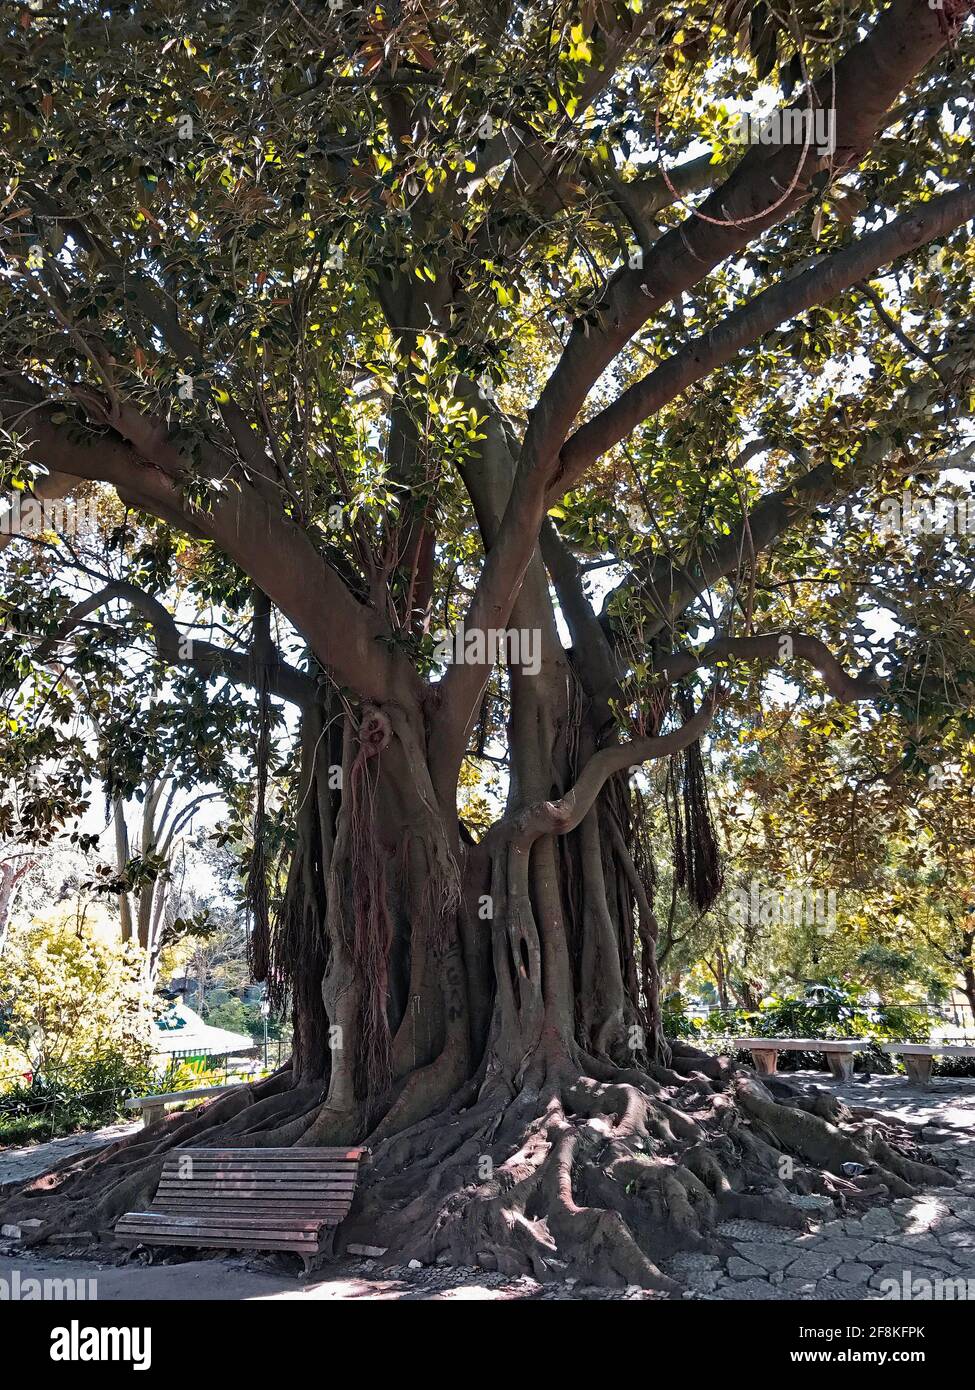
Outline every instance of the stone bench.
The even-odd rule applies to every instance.
[[[776,1073],[778,1052],[783,1051],[795,1051],[825,1053],[831,1073],[837,1080],[846,1081],[852,1078],[854,1053],[864,1047],[864,1042],[856,1040],[813,1039],[774,1038],[734,1038],[733,1045],[737,1048],[750,1050],[756,1072],[762,1075],[772,1075]]]
[[[128,1110],[142,1109],[144,1125],[147,1128],[164,1118],[166,1106],[194,1099],[205,1098],[224,1093],[232,1088],[228,1086],[217,1086],[192,1089],[171,1093],[165,1093],[127,1099],[124,1104]]]
[[[969,1046],[926,1044],[894,1043],[882,1045],[882,1050],[889,1055],[901,1057],[909,1080],[921,1086],[926,1086],[930,1083],[933,1063],[935,1056],[960,1057],[975,1057],[975,1047]]]

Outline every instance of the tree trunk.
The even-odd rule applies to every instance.
[[[293,856],[265,970],[272,999],[291,999],[295,1045],[290,1065],[259,1085],[239,1087],[196,1111],[168,1118],[97,1156],[75,1164],[43,1192],[15,1193],[4,1219],[41,1212],[46,1232],[76,1229],[107,1233],[120,1213],[152,1198],[163,1152],[182,1143],[238,1146],[367,1144],[374,1160],[344,1238],[373,1239],[405,1256],[480,1264],[488,1268],[674,1289],[659,1262],[676,1248],[708,1248],[715,1221],[736,1214],[802,1227],[804,1218],[778,1174],[778,1145],[796,1158],[792,1192],[911,1191],[911,1183],[945,1177],[893,1150],[878,1122],[861,1137],[835,1127],[853,1118],[838,1102],[776,1101],[758,1081],[733,1075],[730,1064],[662,1040],[651,882],[639,850],[638,807],[624,774],[611,779],[574,831],[525,841],[510,813],[477,845],[462,836],[455,809],[438,804],[428,765],[437,716],[404,703],[311,707],[304,714]],[[559,652],[545,644],[539,676],[510,671],[512,766],[509,811],[560,796],[587,758],[595,740],[581,681]],[[839,1164],[851,1160],[872,1165],[870,1179],[845,1179]],[[540,604],[550,602],[540,570],[525,585]]]
[[[0,862],[0,955],[2,953],[19,884],[33,865],[33,859],[25,858],[19,864],[13,861]]]
[[[354,704],[323,678],[303,712],[290,867],[270,937],[252,937],[252,967],[275,1005],[291,1005],[295,1043],[289,1066],[255,1087],[239,1087],[188,1115],[172,1116],[94,1159],[81,1161],[40,1200],[46,1231],[109,1230],[120,1213],[151,1198],[165,1151],[185,1143],[231,1146],[366,1144],[374,1156],[345,1237],[378,1241],[402,1255],[476,1263],[495,1269],[675,1288],[658,1263],[675,1248],[707,1248],[715,1222],[731,1214],[803,1225],[795,1192],[911,1191],[909,1183],[940,1175],[895,1153],[878,1122],[857,1141],[834,1124],[853,1122],[845,1107],[799,1097],[780,1105],[754,1078],[735,1077],[730,1063],[663,1039],[653,873],[645,802],[629,781],[624,761],[573,814],[580,779],[622,738],[612,702],[620,680],[617,658],[585,594],[575,560],[549,527],[522,577],[509,624],[537,640],[537,664],[507,667],[509,783],[506,813],[476,845],[457,819],[456,778],[443,790],[438,689]],[[679,879],[689,892],[705,890],[707,808],[698,766],[687,751],[675,754],[667,784]],[[513,466],[502,424],[492,417],[479,466],[466,479],[486,551],[490,550],[508,500]],[[412,516],[415,567],[401,583],[403,621],[415,632],[427,622],[421,517]],[[654,690],[632,715],[639,738],[656,739],[669,707]],[[846,1179],[839,1165],[852,1158],[872,1167],[870,1178]],[[795,1159],[791,1189],[779,1177],[779,1146]],[[571,649],[560,641],[550,581],[572,638]],[[404,428],[398,437],[404,460],[415,459],[418,444]],[[37,1210],[39,1197],[16,1194],[10,1211]]]
[[[112,808],[117,870],[120,875],[124,873],[130,858],[130,850],[128,830],[124,814],[124,800],[120,797],[116,797]],[[123,891],[118,894],[121,938],[123,944],[133,940],[135,933],[131,903],[128,892]]]
[[[962,933],[962,949],[961,956],[962,964],[963,986],[964,990],[972,1016],[973,1026],[975,1026],[975,954],[975,928]]]

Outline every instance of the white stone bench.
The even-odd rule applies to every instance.
[[[975,1057],[975,1047],[969,1046],[926,1044],[895,1043],[882,1045],[882,1050],[887,1054],[902,1057],[909,1080],[923,1087],[930,1083],[933,1063],[935,1056],[960,1057]]]
[[[749,1049],[755,1069],[761,1075],[772,1075],[776,1073],[778,1052],[783,1051],[795,1051],[825,1053],[831,1073],[837,1080],[846,1081],[852,1078],[854,1053],[863,1049],[864,1043],[859,1040],[772,1038],[734,1038],[734,1048]]]
[[[165,1116],[165,1107],[169,1104],[178,1104],[189,1100],[209,1097],[223,1093],[231,1088],[227,1086],[215,1086],[127,1099],[124,1103],[126,1110],[142,1109],[144,1125],[147,1129]]]

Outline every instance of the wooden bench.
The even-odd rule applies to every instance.
[[[215,1086],[127,1099],[124,1104],[127,1110],[141,1109],[145,1128],[155,1124],[165,1116],[165,1106],[193,1099],[204,1098],[224,1093],[229,1090],[231,1086]]]
[[[155,1197],[147,1211],[125,1213],[117,1222],[114,1234],[121,1243],[288,1251],[300,1254],[307,1274],[316,1255],[331,1254],[335,1230],[351,1207],[361,1165],[368,1160],[369,1151],[362,1148],[257,1148],[233,1149],[183,1148],[172,1151],[165,1161]]]
[[[772,1038],[737,1038],[733,1040],[734,1047],[750,1050],[756,1072],[762,1075],[772,1075],[776,1072],[777,1056],[780,1051],[795,1051],[825,1053],[831,1073],[838,1080],[849,1081],[853,1074],[854,1053],[864,1047],[863,1041],[854,1040]]]
[[[882,1045],[882,1050],[888,1054],[902,1057],[906,1072],[909,1080],[921,1086],[926,1086],[930,1083],[934,1056],[948,1056],[975,1057],[975,1047],[963,1046],[895,1043]]]

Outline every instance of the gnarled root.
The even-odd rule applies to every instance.
[[[732,1215],[803,1229],[807,1215],[795,1197],[820,1192],[844,1206],[954,1180],[932,1164],[906,1130],[874,1116],[861,1117],[828,1093],[773,1080],[775,1094],[747,1070],[706,1076],[687,1052],[676,1057],[690,1075],[667,1068],[618,1068],[578,1051],[571,1056],[554,1050],[526,1066],[516,1087],[497,1074],[464,1083],[445,1105],[392,1134],[388,1115],[369,1136],[346,1133],[351,1118],[327,1111],[320,1087],[237,1089],[204,1109],[176,1117],[24,1187],[3,1213],[6,1221],[37,1214],[45,1221],[36,1239],[56,1231],[109,1231],[120,1213],[150,1200],[166,1153],[185,1144],[256,1146],[307,1142],[342,1131],[342,1141],[367,1138],[374,1155],[340,1239],[382,1244],[393,1257],[466,1264],[544,1279],[574,1277],[609,1285],[636,1284],[668,1294],[678,1287],[662,1267],[675,1250],[722,1250],[716,1226]],[[863,1171],[843,1173],[850,1162]]]

